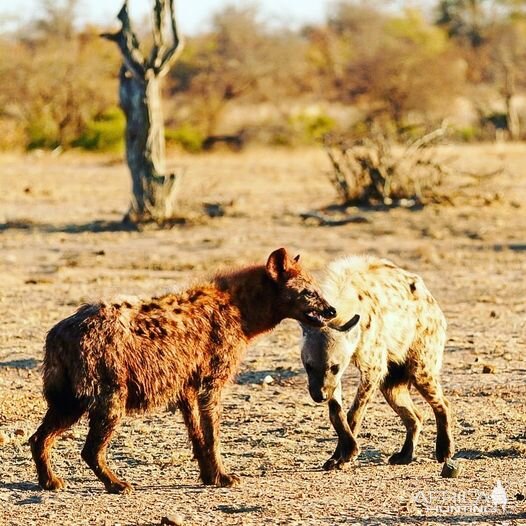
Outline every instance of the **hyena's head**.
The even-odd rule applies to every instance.
[[[308,376],[308,382],[309,392],[313,400],[317,403],[322,403],[332,398],[336,387],[340,384],[341,378],[351,359],[359,337],[359,331],[353,328],[359,323],[360,315],[354,315],[348,322],[341,326],[337,326],[332,323],[326,327],[316,329],[302,324],[303,335],[302,340],[301,358]]]
[[[311,275],[303,269],[299,263],[299,255],[292,259],[284,248],[277,249],[269,256],[266,266],[266,272],[274,284],[277,295],[276,308],[281,318],[291,318],[310,326],[321,327],[329,320],[333,319],[336,315],[336,310],[323,298],[317,285]]]

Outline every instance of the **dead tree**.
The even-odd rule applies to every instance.
[[[126,219],[135,222],[153,221],[162,223],[173,218],[178,183],[176,175],[165,173],[165,147],[164,126],[161,102],[161,80],[182,51],[183,44],[178,34],[174,9],[174,0],[155,0],[153,8],[153,46],[147,58],[140,49],[139,42],[131,26],[128,10],[128,2],[125,0],[117,17],[121,23],[121,29],[115,33],[106,33],[101,36],[116,43],[122,55],[123,63],[120,72],[120,104],[126,116],[126,156],[132,179],[133,198]],[[168,44],[168,30],[166,22],[167,15],[170,20],[169,26],[172,33],[172,43]]]

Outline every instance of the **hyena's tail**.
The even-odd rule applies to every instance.
[[[82,307],[72,316],[61,321],[52,328],[47,335],[44,350],[43,373],[43,393],[49,405],[58,408],[65,413],[82,411],[83,414],[88,408],[91,397],[87,391],[84,371],[84,357],[81,352],[81,332],[82,321],[94,306],[88,305]]]
[[[39,483],[43,489],[56,490],[64,487],[64,481],[54,473],[51,464],[51,449],[57,437],[77,422],[88,409],[90,398],[82,390],[82,366],[83,360],[80,352],[84,326],[83,322],[89,314],[84,307],[72,316],[61,321],[50,330],[46,338],[43,368],[43,392],[48,404],[48,408],[39,427],[29,440],[33,459],[37,470]]]

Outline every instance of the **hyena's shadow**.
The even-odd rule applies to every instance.
[[[364,447],[361,451],[357,458],[358,462],[369,465],[370,464],[378,465],[379,464],[386,464],[386,457],[382,454],[380,450],[370,447]]]
[[[43,496],[40,488],[37,483],[27,482],[0,482],[0,493],[7,492],[16,498],[15,505],[26,505],[39,504],[42,502]],[[28,495],[28,493],[33,493],[32,495]]]
[[[0,361],[0,368],[5,368],[26,369],[34,369],[40,366],[41,362],[33,358],[29,358],[27,359],[19,359],[4,361]]]
[[[19,491],[25,491],[23,492],[31,491],[35,491],[40,492],[41,488],[36,483],[30,482],[4,482],[0,481],[0,490],[5,490],[14,492]]]
[[[373,465],[380,464],[387,464],[387,456],[378,449],[371,446],[364,446],[361,450],[356,460],[358,463],[366,465],[373,464]],[[325,438],[319,437],[316,441],[319,443],[327,444],[327,454],[330,454],[330,448],[336,444],[336,437],[329,437]]]
[[[518,458],[522,457],[522,453],[520,448],[516,447],[511,447],[507,448],[498,448],[490,450],[466,449],[462,449],[457,452],[454,456],[455,459],[471,460],[475,460],[483,458]]]

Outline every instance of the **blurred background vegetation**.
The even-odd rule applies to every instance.
[[[342,1],[331,4],[322,23],[293,30],[265,20],[254,3],[242,8],[229,6],[213,14],[205,32],[188,37],[184,52],[164,83],[164,108],[168,146],[196,152],[222,142],[238,149],[249,143],[285,146],[310,145],[332,132],[360,137],[373,127],[393,138],[416,136],[447,122],[457,142],[503,139],[517,140],[526,138],[526,0],[438,0],[406,8],[403,3]],[[3,30],[0,40],[0,150],[79,148],[95,151],[120,151],[123,147],[124,118],[118,106],[118,75],[121,59],[115,46],[98,37],[107,27],[80,26],[77,16],[78,0],[59,2],[42,0],[42,8],[34,19]],[[147,45],[148,26],[146,21],[135,25]]]

